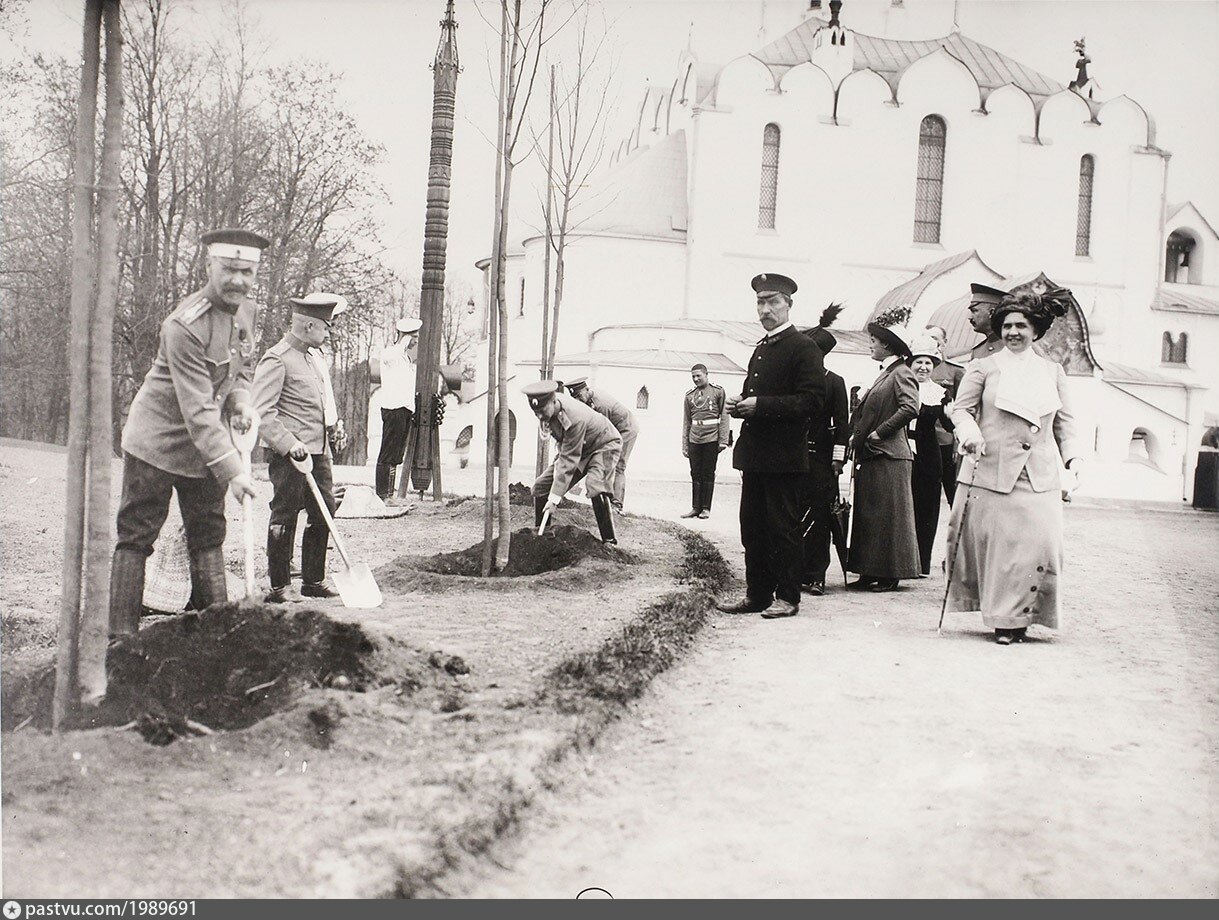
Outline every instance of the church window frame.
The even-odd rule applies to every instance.
[[[1164,280],[1169,283],[1188,284],[1202,284],[1201,266],[1202,254],[1198,238],[1192,231],[1179,226],[1170,233],[1166,243]]]
[[[650,395],[647,386],[645,385],[638,390],[636,398],[636,408],[639,410],[647,410],[649,407]]]
[[[1075,253],[1076,257],[1089,257],[1091,253],[1091,231],[1095,174],[1095,157],[1089,153],[1081,156],[1080,165],[1077,204],[1077,219]]]
[[[914,243],[937,244],[941,243],[942,206],[947,139],[947,124],[943,117],[933,114],[924,117],[920,123],[916,175],[916,185],[913,238]]]
[[[1162,338],[1161,362],[1164,365],[1181,366],[1188,366],[1188,334],[1184,331],[1175,337],[1168,331],[1164,331]]]
[[[777,194],[781,144],[781,127],[773,121],[764,127],[763,136],[759,198],[758,229],[774,230],[777,208]]]

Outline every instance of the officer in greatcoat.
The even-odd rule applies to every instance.
[[[804,479],[809,467],[807,436],[810,417],[821,409],[826,391],[823,357],[817,346],[794,328],[789,319],[796,282],[785,276],[768,272],[754,277],[758,320],[768,334],[757,344],[749,363],[742,393],[729,399],[728,414],[744,421],[734,451],[733,466],[743,473],[740,512],[741,538],[745,551],[746,595],[737,602],[722,602],[716,606],[725,613],[759,612],[768,619],[792,616],[798,612],[803,557],[799,525],[803,510]]]
[[[337,509],[333,493],[332,461],[326,421],[327,397],[330,386],[327,367],[319,350],[329,334],[338,300],[334,295],[316,295],[290,299],[292,314],[290,330],[258,361],[251,396],[261,419],[260,438],[271,450],[267,471],[273,487],[267,542],[268,571],[271,587],[266,601],[279,604],[291,599],[291,564],[299,513],[307,511],[307,524],[302,537],[300,594],[305,597],[328,598],[339,595],[327,582],[325,574],[329,537],[328,527],[304,474],[291,463],[312,457],[312,474],[332,517]]]
[[[620,453],[614,472],[611,504],[617,511],[622,512],[626,485],[626,467],[638,436],[639,426],[635,416],[623,403],[601,389],[595,390],[587,384],[587,377],[579,377],[565,383],[570,395],[607,418],[618,432],[622,440]]]
[[[524,386],[522,390],[539,421],[558,444],[554,461],[535,481],[532,491],[535,505],[535,527],[540,525],[547,508],[553,514],[565,495],[577,482],[584,480],[603,543],[617,544],[610,502],[614,472],[622,444],[621,436],[608,419],[561,390],[562,384],[552,380],[543,380]]]
[[[245,471],[228,429],[248,431],[254,418],[249,389],[254,367],[256,304],[248,297],[254,287],[261,255],[270,241],[255,233],[238,228],[206,232],[200,239],[207,252],[207,282],[203,288],[185,297],[161,324],[157,355],[132,403],[120,440],[124,456],[122,491],[117,518],[117,541],[111,570],[110,631],[117,635],[137,632],[142,602],[146,560],[166,519],[172,492],[177,492],[189,552],[193,607],[200,609],[228,599],[223,547],[226,530],[224,502],[226,487],[238,501],[255,493],[251,479]]]

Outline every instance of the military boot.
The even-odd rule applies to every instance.
[[[190,572],[192,588],[191,597],[195,609],[203,610],[215,603],[225,603],[228,599],[226,574],[222,547],[216,547],[190,553]]]
[[[301,595],[305,597],[328,598],[338,597],[340,593],[328,584],[325,576],[329,537],[329,530],[324,523],[312,524],[306,526],[302,538],[301,561],[302,580]]]
[[[266,603],[283,603],[294,599],[291,595],[291,563],[295,539],[295,525],[271,524],[268,529],[267,549],[268,571],[271,589],[266,598]]]
[[[701,520],[709,518],[715,486],[714,479],[701,483],[702,495],[702,499],[700,507],[700,512],[698,516]]]
[[[702,507],[702,483],[693,480],[692,485],[692,507],[690,512],[681,515],[681,518],[693,518],[698,517]]]
[[[610,493],[601,493],[591,498],[595,517],[598,525],[602,542],[606,544],[617,545],[612,512],[610,505]]]
[[[130,635],[138,632],[144,589],[146,556],[141,550],[125,549],[116,549],[113,557],[110,583],[109,630],[111,636]]]

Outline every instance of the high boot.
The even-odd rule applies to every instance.
[[[610,503],[610,493],[601,493],[591,498],[594,513],[599,529],[602,542],[606,544],[617,544],[612,513]]]
[[[715,484],[714,480],[710,480],[702,483],[702,499],[699,517],[704,519],[710,517],[709,513],[712,507],[712,501]]]
[[[389,480],[393,467],[386,464],[377,463],[375,467],[375,491],[378,497],[384,501],[389,495],[392,490],[392,485]]]
[[[216,547],[190,553],[190,572],[192,588],[191,597],[195,610],[203,610],[215,603],[223,603],[228,600],[226,575],[222,547]]]
[[[265,600],[269,603],[283,603],[291,599],[289,593],[291,586],[291,563],[295,539],[295,525],[271,524],[268,529],[267,548],[268,572],[271,589]]]
[[[680,516],[683,518],[694,518],[698,516],[702,508],[702,483],[696,481],[692,481],[692,504],[691,511]]]
[[[130,635],[138,632],[144,589],[146,556],[141,550],[116,549],[112,561],[110,589],[109,629],[111,636]]]
[[[301,560],[302,582],[301,595],[308,597],[330,598],[339,596],[339,592],[327,584],[325,576],[329,537],[329,530],[324,523],[312,524],[306,526],[302,537]]]
[[[396,494],[396,475],[397,465],[389,465],[387,469],[387,497],[394,497]]]
[[[535,519],[534,524],[535,531],[541,526],[542,520],[547,502],[548,502],[548,496],[534,496]]]

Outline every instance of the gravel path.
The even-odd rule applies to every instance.
[[[543,795],[521,834],[492,854],[501,868],[481,862],[448,878],[444,890],[452,896],[569,898],[593,885],[620,897],[1183,897],[1214,897],[1219,891],[1219,630],[1213,578],[1219,553],[1219,517],[1185,512],[1155,512],[1075,506],[1067,514],[1068,564],[1062,632],[1033,631],[1035,641],[1006,648],[995,646],[976,615],[951,614],[942,637],[934,631],[944,581],[938,574],[897,594],[861,597],[838,589],[823,599],[806,599],[798,618],[767,622],[755,616],[717,618],[687,660],[657,681],[649,695],[578,764],[559,793]],[[698,523],[740,569],[741,550],[735,536],[736,492],[726,487],[715,519]],[[650,484],[642,498],[652,513],[681,511],[680,485]]]

